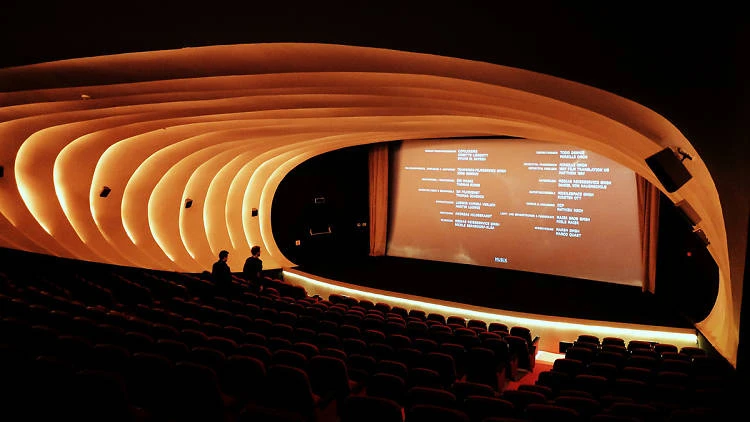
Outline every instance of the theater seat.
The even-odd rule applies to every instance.
[[[429,404],[452,408],[460,407],[455,395],[451,392],[444,389],[415,386],[408,389],[406,394],[405,407],[408,408],[417,404]]]
[[[580,422],[580,414],[574,409],[569,408],[548,403],[533,403],[526,406],[524,413],[525,419],[535,422]]]
[[[416,404],[407,409],[406,416],[406,420],[409,422],[434,422],[438,421],[445,422],[470,422],[469,416],[461,410],[430,404]]]
[[[491,397],[497,397],[497,392],[493,388],[486,384],[464,381],[456,381],[450,390],[455,394],[458,401],[462,402],[472,396]]]
[[[407,388],[406,380],[396,375],[376,372],[370,378],[367,382],[365,394],[369,396],[381,397],[390,399],[400,404],[403,404],[405,399]]]
[[[466,356],[465,369],[465,380],[471,382],[475,382],[488,385],[496,391],[501,391],[504,387],[501,375],[502,369],[498,370],[495,353],[490,349],[483,347],[474,347],[469,350]]]
[[[224,371],[220,380],[222,391],[233,397],[239,407],[243,407],[250,403],[257,402],[265,387],[266,379],[266,365],[260,360],[252,357],[240,355],[232,355],[227,359]]]
[[[299,368],[282,364],[275,364],[268,367],[266,389],[263,402],[266,407],[294,412],[304,417],[306,421],[318,421],[325,410],[319,396],[312,391],[310,380],[306,372]]]
[[[515,411],[515,417],[521,418],[525,418],[525,411],[528,406],[535,403],[539,404],[546,403],[547,401],[546,397],[541,393],[531,391],[517,390],[505,390],[499,397],[512,403],[513,403]]]
[[[399,404],[392,400],[380,397],[362,396],[350,396],[343,404],[339,413],[340,418],[339,422],[404,422],[405,417],[402,408]]]
[[[471,422],[482,422],[491,417],[502,418],[500,417],[511,418],[516,414],[514,404],[507,400],[497,397],[474,395],[470,395],[463,400],[463,408],[469,417]]]
[[[349,378],[348,372],[345,361],[341,359],[329,356],[320,355],[310,358],[307,371],[313,392],[320,397],[322,404],[326,404],[333,401],[338,406],[353,392],[359,390],[359,384]]]
[[[130,399],[134,405],[144,409],[157,418],[167,417],[172,407],[172,395],[175,391],[174,382],[174,363],[164,356],[147,353],[136,353],[131,356],[129,371],[124,375]]]
[[[531,345],[522,337],[511,335],[507,335],[504,339],[508,345],[512,356],[516,358],[518,363],[518,368],[529,372],[533,371],[535,367],[536,355],[536,345]],[[513,379],[517,379],[517,374],[510,374]]]
[[[120,375],[112,372],[93,370],[82,370],[75,375],[72,388],[75,393],[71,395],[73,399],[73,420],[82,421],[132,422],[137,414],[134,406],[132,406],[128,396],[125,382]]]
[[[573,396],[558,396],[551,402],[557,405],[576,410],[582,419],[583,420],[589,420],[594,415],[602,411],[603,407],[600,401],[592,398]]]
[[[216,372],[207,366],[186,361],[176,363],[174,370],[174,405],[172,409],[172,414],[177,421],[206,420],[222,421],[226,415],[225,411],[230,404],[225,401],[225,397],[221,390]]]

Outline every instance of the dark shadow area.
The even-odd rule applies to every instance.
[[[271,214],[272,228],[275,241],[284,255],[297,264],[313,264],[320,261],[338,261],[367,255],[369,251],[369,228],[366,224],[369,218],[368,169],[368,146],[359,146],[333,151],[307,160],[291,171],[280,184],[274,196]]]
[[[657,297],[636,287],[586,280],[507,270],[392,257],[364,257],[336,264],[322,262],[299,266],[300,270],[325,277],[368,287],[485,307],[536,314],[617,322],[688,328],[693,326],[673,308]]]
[[[693,226],[663,194],[660,203],[659,239],[657,269],[657,280],[655,294],[691,322],[696,323],[706,318],[711,310],[718,293],[719,279],[718,267],[700,237],[693,232]]]

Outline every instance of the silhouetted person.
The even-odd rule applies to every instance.
[[[223,249],[219,254],[219,259],[213,264],[211,273],[215,287],[216,295],[221,296],[227,296],[231,288],[232,282],[232,276],[230,268],[227,263],[229,252]]]
[[[243,277],[252,285],[259,287],[261,286],[263,265],[261,258],[260,260],[261,249],[257,244],[251,248],[251,256],[247,258],[243,267]]]

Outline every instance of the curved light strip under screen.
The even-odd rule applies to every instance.
[[[679,147],[694,158],[687,164],[693,179],[675,193],[664,193],[675,203],[685,199],[701,218],[701,229],[712,242],[707,246],[719,267],[719,293],[712,313],[697,325],[718,351],[734,365],[739,341],[739,298],[732,292],[743,280],[730,280],[729,253],[719,194],[704,162],[681,132],[663,117],[634,102],[598,89],[539,73],[487,63],[384,49],[322,44],[276,43],[216,46],[85,58],[0,69],[0,163],[7,169],[0,183],[0,246],[72,258],[166,270],[196,272],[208,269],[220,249],[230,249],[230,267],[240,269],[250,242],[263,244],[266,269],[292,266],[271,237],[270,209],[277,184],[297,163],[330,150],[353,145],[434,137],[505,135],[578,146],[626,165],[658,187],[662,186],[644,160],[662,149]],[[197,153],[207,145],[186,140],[203,135],[210,136],[218,158],[238,142],[246,142],[248,154],[189,170],[177,177],[167,177],[175,163]],[[185,210],[159,181],[174,179],[174,189],[193,198],[196,209]],[[242,218],[251,209],[257,207],[259,218]],[[98,196],[104,185],[112,189],[106,199]],[[176,152],[169,160],[159,159],[169,148]],[[229,135],[236,130],[248,130],[244,137]],[[155,227],[162,221],[175,227]],[[210,179],[207,185],[192,176]]]
[[[408,295],[404,295],[351,285],[317,277],[295,270],[288,269],[283,272],[284,279],[292,281],[305,287],[310,295],[317,294],[325,298],[335,294],[353,297],[359,300],[368,300],[386,303],[392,306],[400,306],[406,309],[419,309],[429,313],[433,312],[447,316],[456,315],[467,319],[477,319],[487,322],[502,322],[509,326],[517,325],[529,328],[540,339],[539,349],[554,353],[560,341],[573,342],[579,334],[592,334],[602,337],[610,336],[623,338],[626,342],[632,340],[642,340],[673,344],[679,347],[688,346],[697,346],[697,337],[695,330],[627,324],[614,324],[609,322],[604,325],[599,321],[553,317],[547,317],[473,306]]]

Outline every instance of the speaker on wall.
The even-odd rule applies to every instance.
[[[702,229],[698,229],[693,232],[694,234],[704,246],[708,246],[710,243],[705,233]]]
[[[674,192],[692,178],[692,176],[682,162],[669,147],[664,149],[650,156],[645,160],[647,164],[664,187],[670,193]]]
[[[687,201],[682,200],[676,204],[677,209],[679,213],[690,225],[694,227],[701,221],[700,217],[690,205]]]
[[[4,166],[0,166],[0,177],[4,177]]]
[[[189,198],[185,200],[185,208],[190,208],[192,206],[193,202],[193,200]]]
[[[107,197],[111,191],[111,190],[108,186],[104,186],[99,196],[102,197]]]
[[[258,212],[257,208],[252,208],[251,212],[251,216],[253,217],[257,217],[258,216]]]

